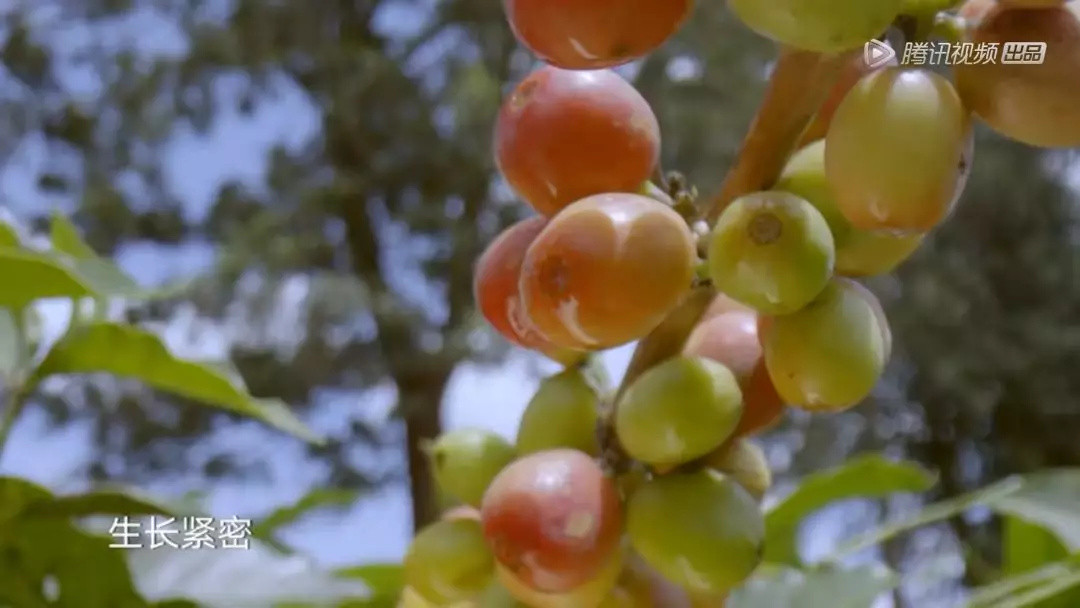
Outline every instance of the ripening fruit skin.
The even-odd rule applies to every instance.
[[[496,576],[504,588],[515,598],[531,608],[600,608],[613,590],[619,578],[623,562],[623,551],[619,549],[606,558],[590,579],[569,590],[555,593],[538,590],[530,585],[503,565],[496,564]]]
[[[804,0],[729,0],[729,5],[735,14],[751,29],[778,42],[800,49],[827,53],[843,51],[863,46],[866,41],[883,33],[899,13],[904,0],[819,0],[811,2]]]
[[[495,154],[498,167],[512,188],[541,215],[552,216],[573,202],[590,195],[611,192],[635,192],[651,174],[659,158],[660,136],[658,121],[648,103],[632,85],[611,70],[573,71],[545,65],[521,82],[501,107],[495,126]]]
[[[746,438],[739,438],[727,443],[704,459],[704,464],[709,467],[732,478],[742,486],[754,498],[761,501],[772,484],[772,474],[763,450],[756,444]]]
[[[1022,8],[1027,9],[1057,7],[1064,5],[1067,0],[997,0],[997,3],[1004,8]]]
[[[957,189],[971,161],[963,156],[970,132],[970,118],[952,84],[942,76],[927,70],[887,68],[866,76],[854,87],[838,108],[826,138],[825,167],[836,205],[852,226],[860,230],[908,233],[926,233],[946,218],[957,197]]]
[[[765,531],[762,513],[753,497],[731,478],[707,468],[691,473],[678,473],[655,478],[633,495],[628,503],[627,532],[632,546],[649,564],[669,580],[693,592],[719,595],[737,586],[749,577],[761,561]]]
[[[680,464],[702,456],[717,447],[732,435],[742,414],[742,394],[735,376],[728,368],[710,359],[680,356],[668,360],[647,371],[630,384],[616,408],[615,421],[616,434],[623,449],[633,458],[651,465],[668,466]]]
[[[633,597],[636,603],[630,605],[636,608],[724,608],[725,600],[724,595],[701,595],[693,594],[668,580],[653,568],[639,555],[631,551],[627,557],[619,585]]]
[[[466,519],[438,521],[421,530],[412,541],[404,560],[404,575],[406,585],[427,601],[439,605],[469,599],[482,591],[492,579],[494,564],[493,556],[486,543],[480,522]]]
[[[812,411],[839,411],[855,405],[868,396],[881,376],[888,361],[891,349],[891,332],[879,302],[868,289],[849,279],[837,278],[829,285],[819,298],[806,308],[794,314],[771,318],[762,336],[767,368],[779,393],[788,404]]]
[[[519,426],[516,443],[518,452],[523,455],[556,448],[572,448],[594,456],[599,453],[597,430],[599,415],[599,398],[580,370],[570,369],[543,380],[523,413]]]
[[[819,140],[801,149],[790,158],[775,187],[802,197],[816,207],[828,224],[834,238],[836,253],[835,272],[840,275],[860,277],[884,274],[892,271],[918,249],[924,235],[916,234],[897,235],[881,232],[858,230],[851,225],[837,207],[825,171],[825,140]]]
[[[1029,145],[1047,148],[1080,147],[1080,14],[1080,2],[1073,1],[1059,8],[1015,9],[998,6],[985,15],[971,34],[971,40],[974,44],[1038,41],[1047,43],[1044,63],[1036,65],[1005,64],[1000,61],[985,65],[956,65],[955,72],[957,87],[965,104],[988,125],[1002,135]]]
[[[758,331],[758,314],[751,310],[733,310],[704,320],[692,331],[683,350],[684,355],[704,357],[725,365],[735,376],[742,392],[743,411],[733,436],[738,437],[754,434],[773,426],[783,414],[784,404],[774,387],[766,369]]]
[[[835,261],[835,244],[827,223],[819,211],[808,202],[790,193],[775,191],[748,194],[733,201],[719,217],[709,241],[708,258],[709,273],[715,286],[724,293],[762,313],[771,314],[785,314],[800,309],[818,295],[832,275]]]
[[[464,428],[445,433],[434,441],[428,451],[432,459],[435,478],[441,488],[466,504],[475,507],[479,507],[487,487],[503,468],[512,462],[516,456],[514,448],[502,437],[490,431],[472,428]]]
[[[504,0],[504,6],[510,26],[518,40],[546,63],[567,69],[592,69],[612,67],[632,61],[654,51],[679,29],[693,6],[692,0],[583,0],[559,3],[548,0]]]
[[[718,293],[702,316],[700,323],[708,319],[730,312],[756,312],[753,308],[741,303],[722,293]]]
[[[859,53],[851,58],[842,68],[825,101],[801,136],[797,147],[801,148],[810,143],[825,137],[836,110],[847,94],[861,78],[868,74],[888,66],[897,66],[898,62],[895,56],[881,65],[871,68],[866,62],[863,54]]]
[[[531,588],[548,593],[566,592],[596,577],[604,564],[618,549],[622,520],[618,492],[614,484],[588,455],[575,450],[556,449],[525,456],[506,467],[492,483],[484,498],[481,511],[485,535],[498,561]]]
[[[474,300],[483,316],[502,336],[515,345],[541,352],[556,360],[568,362],[574,359],[573,354],[564,352],[548,342],[533,326],[526,314],[520,299],[518,285],[526,250],[547,223],[546,217],[534,217],[517,222],[505,230],[490,243],[478,260],[475,268],[473,288]]]
[[[652,330],[681,300],[693,281],[696,252],[693,235],[681,216],[670,208],[652,199],[635,194],[615,193],[588,197],[575,203],[551,220],[529,248],[523,265],[520,288],[526,312],[540,332],[550,341],[565,348],[594,350],[613,347],[635,340]]]

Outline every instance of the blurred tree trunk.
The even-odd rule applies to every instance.
[[[398,377],[399,405],[402,411],[406,427],[406,445],[414,531],[418,531],[439,516],[439,501],[430,460],[424,450],[425,446],[437,438],[441,431],[441,402],[452,368],[445,366],[420,374],[413,374]]]

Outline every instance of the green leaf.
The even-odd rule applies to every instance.
[[[275,510],[265,517],[258,523],[252,527],[252,536],[274,544],[279,544],[275,538],[278,531],[300,519],[312,511],[324,508],[345,506],[354,502],[358,495],[358,491],[333,488],[318,488],[308,493],[293,504]]]
[[[28,505],[51,499],[53,495],[46,488],[20,478],[12,477],[0,477],[0,525],[21,516]]]
[[[726,604],[726,608],[858,608],[870,607],[879,595],[896,587],[900,583],[895,574],[883,567],[862,567],[850,570],[828,569],[818,569],[807,571],[786,568],[774,573],[756,576],[744,586],[732,592]]]
[[[155,388],[236,413],[255,418],[312,443],[320,443],[320,439],[301,422],[282,401],[254,398],[241,387],[239,381],[223,372],[221,366],[180,359],[171,353],[156,335],[135,327],[112,323],[95,323],[75,328],[54,345],[45,357],[32,378],[34,384],[50,375],[104,372],[123,377],[138,379]]]
[[[0,290],[0,307],[7,307],[13,309],[22,309],[35,300],[46,298],[80,298],[95,295],[90,286],[71,269],[65,266],[58,260],[42,253],[13,249],[0,249],[0,275],[4,281],[4,289]]]
[[[797,541],[799,527],[806,517],[834,502],[849,499],[879,497],[900,492],[920,492],[929,489],[935,482],[935,477],[919,465],[908,462],[894,462],[876,454],[853,458],[840,467],[805,477],[797,489],[776,505],[766,515],[766,561],[795,565],[799,564]]]
[[[91,247],[85,243],[74,224],[65,216],[55,211],[51,217],[50,231],[51,243],[54,249],[77,259],[90,259],[98,257]]]
[[[399,564],[387,563],[389,564],[371,564],[346,568],[337,571],[338,576],[346,578],[357,578],[363,580],[371,590],[373,596],[372,601],[388,601],[391,606],[400,595],[405,586],[403,566]]]
[[[15,228],[2,218],[0,218],[0,248],[17,248],[21,247],[21,241],[18,232]]]
[[[292,603],[332,608],[349,599],[364,600],[370,598],[371,592],[363,581],[344,579],[300,556],[282,555],[253,538],[248,549],[226,549],[193,551],[140,549],[129,552],[129,564],[137,587],[146,598],[155,601],[182,598],[192,601],[204,608],[264,608]]]
[[[1043,471],[1025,475],[1016,491],[1001,496],[990,502],[989,506],[998,513],[1010,515],[1025,521],[1041,526],[1054,533],[1070,553],[1080,551],[1080,467]]]
[[[133,587],[122,551],[109,548],[110,539],[84,532],[65,520],[47,519],[21,519],[0,528],[0,601],[7,601],[17,606],[31,608],[44,605],[44,590],[48,580],[54,588],[57,597],[46,605],[56,608],[142,608],[146,605]]]

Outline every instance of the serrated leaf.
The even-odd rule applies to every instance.
[[[90,286],[70,268],[66,266],[60,261],[47,255],[32,251],[9,249],[0,249],[0,275],[4,281],[4,289],[0,290],[0,306],[15,309],[22,309],[35,300],[46,298],[80,298],[95,295]]]
[[[274,536],[283,528],[295,522],[313,511],[323,508],[348,505],[354,502],[359,494],[358,491],[333,488],[318,488],[306,494],[293,504],[274,510],[252,527],[252,536],[265,540],[274,541]]]
[[[76,228],[67,217],[55,211],[51,216],[50,229],[50,238],[53,249],[77,259],[90,259],[98,257],[91,247],[86,244]]]
[[[230,377],[214,366],[179,358],[170,352],[157,335],[132,326],[110,323],[94,323],[76,328],[54,344],[32,377],[34,383],[52,375],[102,372],[139,380],[157,389],[260,420],[274,427],[313,443],[322,441],[298,419],[281,400],[255,398]]]
[[[893,462],[877,454],[853,458],[839,467],[805,477],[795,490],[766,513],[765,561],[795,565],[799,564],[797,541],[799,527],[806,517],[832,503],[847,499],[879,497],[901,492],[920,492],[929,489],[935,482],[935,477],[921,466],[910,462]]]
[[[796,569],[786,569],[764,576],[756,576],[742,587],[732,592],[726,603],[726,608],[841,608],[868,608],[879,595],[896,587],[900,583],[895,574],[883,567],[861,567],[852,570],[829,569],[818,569],[804,572]]]
[[[370,590],[362,581],[342,579],[302,557],[281,555],[257,540],[251,540],[249,549],[201,551],[163,550],[134,550],[129,553],[132,575],[138,588],[146,598],[156,601],[179,598],[191,600],[204,608],[264,608],[302,602],[306,605],[332,607],[348,599],[364,600],[370,597]]]

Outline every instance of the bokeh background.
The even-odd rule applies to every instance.
[[[52,383],[21,418],[0,465],[0,474],[22,475],[64,492],[107,481],[134,484],[165,497],[199,496],[216,516],[260,517],[319,488],[340,490],[331,505],[314,511],[281,534],[285,542],[331,566],[400,560],[415,524],[429,520],[437,506],[418,445],[443,429],[482,425],[513,438],[521,411],[551,363],[507,346],[478,316],[471,298],[472,264],[499,229],[530,213],[497,176],[491,154],[491,128],[500,100],[536,63],[514,41],[495,0],[0,0],[0,207],[6,219],[39,234],[54,210],[70,216],[97,252],[111,257],[146,286],[175,286],[175,297],[146,306],[117,306],[110,314],[155,327],[177,351],[196,358],[231,358],[256,395],[283,397],[317,430],[333,438],[325,448],[312,448],[257,423],[189,405],[130,382],[98,377]],[[870,400],[847,413],[809,417],[795,412],[761,440],[777,478],[772,500],[803,475],[869,450],[920,461],[940,475],[933,495],[846,503],[818,515],[802,546],[811,555],[866,527],[934,499],[959,494],[1015,472],[1080,463],[1080,233],[1077,228],[1080,157],[1076,151],[1041,151],[979,129],[972,180],[956,212],[896,274],[869,282],[886,306],[897,344],[889,373]],[[647,59],[619,69],[651,101],[663,128],[663,168],[681,170],[704,193],[716,188],[731,163],[760,96],[776,48],[735,22],[719,0],[702,1],[678,37]],[[896,541],[864,558],[882,561],[917,575],[890,600],[900,606],[950,606],[961,578],[974,585],[996,560],[1001,531],[977,513]],[[58,336],[68,322],[68,304],[47,302],[39,308],[42,340]],[[620,374],[633,346],[604,356],[611,373]]]

